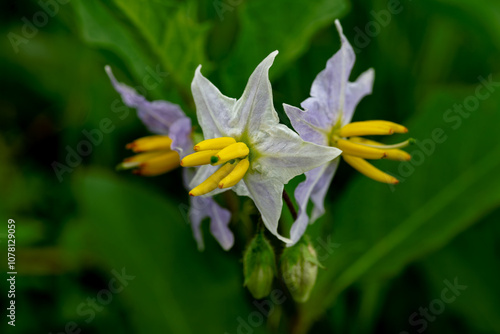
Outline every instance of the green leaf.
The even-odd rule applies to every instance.
[[[107,49],[117,54],[128,66],[137,79],[140,80],[148,75],[147,68],[159,63],[146,49],[146,45],[137,40],[133,34],[126,25],[116,19],[110,9],[105,6],[102,2],[98,1],[91,2],[87,1],[78,0],[71,3],[75,6],[82,37],[86,42]]]
[[[208,65],[206,59],[204,50],[209,24],[200,24],[197,20],[197,1],[188,1],[181,3],[177,1],[169,1],[159,2],[153,1],[113,0],[117,5],[128,17],[136,29],[142,33],[148,43],[148,45],[161,60],[163,65],[169,72],[177,83],[181,84],[185,89],[189,89],[196,67],[200,64]]]
[[[465,0],[440,0],[440,5],[444,14],[461,21],[462,25],[464,20],[474,25],[476,29],[484,29],[489,36],[488,38],[495,44],[497,49],[500,49],[500,6],[498,6],[498,2],[493,0],[481,0],[473,2]],[[432,1],[426,1],[428,6],[434,6],[437,4]]]
[[[419,142],[407,150],[414,156],[411,162],[392,163],[386,162],[379,166],[386,171],[385,166],[397,171],[396,176],[403,182],[396,186],[383,185],[358,175],[331,210],[334,224],[323,222],[324,230],[319,233],[328,235],[333,233],[335,241],[341,244],[338,250],[324,262],[328,270],[319,277],[317,288],[310,301],[303,309],[306,323],[320,315],[336,299],[337,295],[356,281],[385,279],[398,273],[408,263],[442,247],[457,235],[475,223],[488,211],[500,204],[500,180],[498,173],[500,166],[500,147],[494,139],[500,116],[497,109],[500,101],[500,95],[497,91],[484,101],[479,101],[479,109],[460,114],[448,111],[455,105],[475,98],[476,87],[439,92],[433,95],[421,108],[422,112],[409,125],[411,133]]]
[[[174,201],[165,199],[159,194],[140,186],[122,181],[112,175],[91,171],[74,184],[79,194],[79,204],[82,214],[82,221],[88,226],[92,242],[92,250],[108,273],[113,269],[119,271],[124,267],[127,274],[135,276],[119,297],[127,307],[136,333],[151,333],[160,328],[169,333],[200,333],[209,331],[214,333],[235,332],[239,324],[236,318],[246,319],[253,310],[245,298],[241,263],[224,251],[214,242],[206,240],[209,247],[203,252],[198,252],[189,224],[184,220],[180,206],[173,205]],[[217,305],[230,305],[230,307],[217,307]]]
[[[274,1],[255,0],[242,3],[237,9],[239,19],[241,27],[233,50],[227,60],[227,64],[222,71],[222,78],[224,85],[230,95],[241,93],[249,75],[258,63],[274,50],[279,50],[280,53],[271,72],[271,77],[276,77],[281,74],[290,63],[301,55],[308,46],[310,40],[317,31],[329,25],[337,18],[345,13],[347,9],[347,2],[343,0],[324,0],[311,2],[306,0],[294,1],[278,0]]]
[[[498,223],[500,215],[500,210],[496,210],[479,224],[458,237],[449,245],[440,251],[426,258],[420,265],[424,271],[431,286],[432,294],[437,297],[441,296],[441,292],[445,287],[442,281],[447,280],[453,282],[456,277],[459,284],[468,286],[456,299],[446,304],[446,312],[455,312],[470,325],[474,328],[473,333],[485,333],[500,332],[500,320],[498,316],[500,309],[500,301],[498,297],[500,293],[500,288],[498,284],[499,276],[498,271],[493,270],[492,264],[498,262],[498,256],[496,255],[500,232]],[[481,307],[471,307],[472,304]],[[453,296],[448,294],[449,299]]]
[[[185,103],[190,103],[190,84],[196,67],[202,63],[206,64],[204,48],[206,36],[209,28],[208,24],[198,24],[196,17],[196,3],[191,1],[179,5],[172,1],[163,3],[150,1],[113,0],[118,9],[106,5],[100,2],[91,2],[78,0],[74,2],[79,19],[79,26],[84,39],[89,43],[111,51],[118,55],[124,61],[135,77],[135,85],[142,85],[159,97],[166,98],[175,102],[182,98]],[[160,85],[155,85],[152,81],[152,72],[161,72]],[[169,87],[172,83],[178,91],[178,95],[173,94]],[[148,89],[148,82],[153,89]]]

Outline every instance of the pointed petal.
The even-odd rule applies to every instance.
[[[303,140],[294,132],[282,124],[262,130],[254,140],[253,146],[259,154],[252,163],[251,169],[255,170],[269,178],[275,178],[285,184],[294,177],[328,162],[340,155],[341,151],[337,148],[318,145]]]
[[[311,199],[314,205],[313,210],[311,214],[310,223],[312,223],[315,221],[325,213],[324,200],[340,161],[340,157],[334,160],[328,164],[326,169],[317,182],[311,194]]]
[[[326,168],[326,165],[323,165],[305,173],[306,179],[296,187],[294,194],[298,207],[297,218],[291,227],[290,238],[294,242],[290,246],[294,244],[301,238],[305,231],[309,223],[309,218],[307,214],[307,208],[311,193],[324,172]]]
[[[292,241],[278,234],[278,224],[282,209],[282,195],[284,187],[283,183],[279,180],[266,177],[259,173],[248,173],[244,180],[249,192],[249,194],[261,214],[263,222],[268,230],[279,239],[286,243],[290,243]]]
[[[228,227],[231,215],[229,211],[221,207],[210,197],[190,197],[190,203],[189,218],[192,228],[194,237],[201,251],[204,247],[203,239],[200,228],[203,219],[207,217],[210,218],[210,229],[212,234],[225,250],[229,250],[234,243],[234,235]],[[184,168],[183,179],[185,185],[189,184],[190,180],[194,175],[193,168]]]
[[[355,61],[355,54],[353,49],[349,42],[343,33],[342,28],[338,20],[335,23],[341,39],[341,49],[328,60],[326,68],[318,74],[311,87],[311,98],[304,101],[301,105],[304,109],[323,113],[329,120],[328,124],[332,124],[336,123],[339,113],[343,112],[345,104],[347,85],[350,74]]]
[[[234,106],[237,100],[224,96],[217,87],[201,74],[201,64],[196,70],[191,86],[193,97],[196,105],[198,121],[202,129],[205,139],[210,139],[218,137],[232,137],[233,132],[239,129],[231,129],[230,125],[231,121],[235,118],[234,113]]]
[[[213,198],[207,198],[210,202],[208,210],[208,214],[211,220],[210,226],[210,230],[212,234],[219,243],[223,249],[227,251],[233,246],[234,242],[234,236],[232,232],[228,226],[230,222],[231,214],[227,209],[223,209],[217,204]]]
[[[110,67],[106,65],[105,70],[109,77],[114,88],[121,96],[124,103],[129,107],[137,109],[138,116],[151,132],[155,133],[168,135],[171,127],[173,123],[182,118],[187,118],[182,110],[178,105],[165,101],[159,100],[150,102],[132,88],[124,84],[117,81],[112,72]]]
[[[346,125],[351,121],[356,107],[363,97],[372,93],[372,91],[375,73],[373,69],[369,69],[360,75],[356,81],[352,83],[350,81],[347,85],[346,96],[343,116],[342,119],[342,125]]]
[[[190,197],[190,205],[188,217],[189,217],[189,222],[191,226],[193,232],[193,236],[195,240],[200,251],[204,249],[204,245],[203,236],[201,230],[201,225],[202,221],[206,216],[204,212],[199,210],[193,209],[199,205],[200,198],[196,197]]]
[[[235,108],[237,117],[232,127],[240,129],[246,128],[249,133],[256,132],[264,126],[272,126],[279,123],[279,119],[273,105],[273,101],[271,84],[269,80],[269,69],[273,63],[278,51],[274,51],[269,55],[259,64],[251,75],[244,91],[240,99],[236,103]]]
[[[339,158],[337,158],[329,163],[314,169],[305,173],[306,179],[298,185],[294,193],[296,201],[299,207],[297,219],[293,224],[291,230],[291,238],[294,244],[302,237],[308,225],[313,223],[317,219],[325,213],[324,204],[324,199],[329,188],[335,172],[338,166]],[[308,217],[307,208],[310,198],[314,204],[311,218]]]
[[[307,208],[311,194],[318,181],[326,170],[327,165],[323,165],[305,173],[306,179],[301,183],[296,188],[294,193],[296,201],[298,205],[297,220],[293,223],[290,234],[290,237],[295,244],[302,236],[306,229],[309,222],[309,218],[307,214]]]
[[[303,140],[321,145],[328,145],[329,140],[328,135],[331,131],[332,125],[325,116],[325,114],[317,111],[304,111],[299,108],[287,104],[283,104],[284,109],[293,127],[298,133]]]
[[[219,206],[212,198],[206,197],[191,197],[191,204],[189,216],[191,221],[194,237],[198,244],[198,249],[203,249],[204,246],[200,228],[201,223],[204,218],[210,218],[210,229],[212,234],[216,239],[224,250],[228,250],[234,245],[234,235],[227,225],[229,224],[231,215],[229,211]]]

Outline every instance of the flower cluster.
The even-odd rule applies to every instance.
[[[283,272],[289,272],[295,289],[294,298],[302,302],[307,299],[316,277],[317,264],[314,248],[302,239],[307,226],[325,213],[324,200],[341,157],[351,166],[363,174],[379,182],[395,184],[398,180],[374,167],[366,160],[375,159],[410,160],[410,155],[400,149],[409,144],[410,140],[388,146],[362,136],[407,133],[406,127],[391,122],[379,120],[350,123],[355,109],[362,98],[372,92],[375,71],[369,69],[353,82],[348,80],[355,61],[354,51],[344,35],[340,23],[336,22],[342,45],[339,51],[327,61],[326,68],[318,74],[311,87],[310,97],[301,103],[302,109],[286,104],[282,105],[295,131],[280,123],[273,101],[269,70],[278,52],[273,52],[260,63],[251,75],[241,97],[236,99],[225,96],[201,72],[201,65],[196,69],[191,87],[196,108],[197,120],[203,134],[194,134],[190,118],[186,116],[179,106],[166,101],[148,101],[131,88],[117,81],[107,66],[106,70],[114,87],[120,93],[125,104],[138,110],[138,116],[154,135],[138,139],[127,145],[136,155],[126,159],[119,165],[119,169],[132,169],[139,175],[154,176],[168,172],[180,166],[184,167],[184,182],[193,203],[190,218],[199,248],[204,248],[200,228],[201,221],[206,217],[211,218],[211,232],[225,250],[231,248],[235,238],[228,227],[231,213],[213,200],[213,196],[231,189],[239,196],[250,197],[260,214],[262,223],[270,233],[291,247],[282,256]],[[274,273],[274,254],[271,246],[260,229],[250,245],[245,256],[246,284],[255,296],[263,297],[269,291]],[[305,180],[295,188],[295,199],[299,207],[297,215],[291,207],[295,219],[288,238],[277,231],[285,196],[284,187],[291,179],[305,173]],[[309,200],[314,204],[309,218],[307,210]],[[202,136],[204,140],[194,143],[193,138]]]

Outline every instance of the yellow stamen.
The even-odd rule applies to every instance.
[[[235,139],[231,137],[219,137],[221,138],[217,138],[205,140],[195,145],[194,148],[195,151],[212,150],[220,150],[232,144],[236,143]]]
[[[341,139],[337,139],[336,145],[339,149],[343,151],[343,155],[344,154],[355,156],[360,158],[369,159],[380,159],[386,157],[386,152],[383,150],[355,143],[349,140]]]
[[[218,165],[234,159],[246,157],[249,153],[249,149],[245,143],[241,142],[236,142],[238,143],[232,144],[230,145],[220,151],[215,155],[218,160],[214,163],[212,164],[217,165]]]
[[[170,171],[179,166],[180,160],[179,154],[175,151],[170,151],[160,154],[160,155],[147,160],[139,165],[139,169],[134,171],[135,174],[146,176],[156,176]]]
[[[210,164],[211,160],[211,157],[215,155],[220,151],[217,150],[208,150],[204,151],[196,152],[187,156],[183,158],[180,164],[184,167],[191,167],[203,165],[208,164]]]
[[[393,145],[385,145],[381,143],[371,140],[359,137],[351,137],[349,140],[352,142],[358,143],[362,145],[366,145],[370,147],[385,149],[386,154],[386,158],[390,160],[404,161],[408,161],[411,159],[411,155],[404,151],[403,150],[391,148],[392,147],[404,147],[410,144],[410,139],[402,143]]]
[[[166,152],[150,152],[138,154],[134,156],[126,158],[117,166],[117,170],[123,170],[137,167],[142,163],[148,160],[159,156]]]
[[[342,156],[346,162],[361,173],[368,177],[373,179],[376,181],[384,183],[396,184],[400,182],[395,178],[390,175],[383,172],[369,163],[364,159],[348,155],[342,154]]]
[[[369,135],[389,135],[394,133],[394,129],[387,125],[383,125],[378,123],[371,123],[374,121],[365,121],[359,122],[350,123],[341,128],[339,132],[339,137],[347,137]]]
[[[222,189],[231,187],[237,184],[243,177],[247,171],[249,167],[249,160],[247,159],[242,159],[236,166],[226,177],[219,182],[218,187]]]
[[[126,145],[126,148],[131,150],[135,152],[142,152],[156,150],[171,150],[172,140],[167,136],[156,135],[150,136],[140,138]]]
[[[385,126],[387,126],[394,130],[395,133],[407,133],[408,131],[409,130],[405,127],[399,124],[393,122],[380,120],[375,120],[373,121],[368,121],[370,122],[374,125]]]
[[[411,155],[408,153],[402,150],[397,149],[393,149],[391,150],[387,150],[386,153],[387,153],[386,158],[390,160],[403,161],[407,161],[411,160]]]
[[[198,196],[203,195],[217,188],[218,184],[235,168],[236,164],[227,163],[221,167],[203,182],[189,192],[189,196]]]

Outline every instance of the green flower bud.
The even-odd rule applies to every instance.
[[[263,298],[269,295],[271,290],[275,271],[275,256],[273,248],[262,232],[259,232],[251,241],[244,253],[244,275],[245,279],[244,284],[249,290],[254,298],[259,299]]]
[[[316,281],[318,266],[321,266],[318,261],[316,252],[313,246],[307,237],[303,237],[298,243],[291,247],[285,249],[281,257],[281,268],[283,279],[291,294],[294,300],[302,303],[307,301],[314,286]]]

